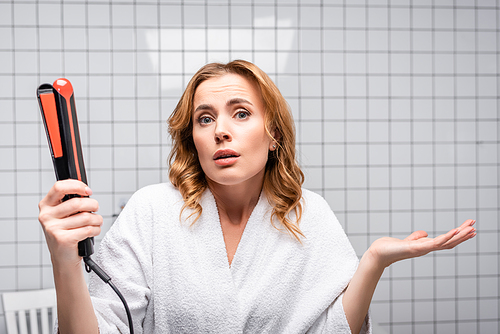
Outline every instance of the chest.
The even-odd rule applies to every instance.
[[[246,225],[246,221],[239,224],[233,224],[227,220],[226,221],[221,218],[221,229],[224,241],[224,244],[226,251],[228,263],[229,267],[231,265],[244,231]]]
[[[164,213],[154,221],[152,264],[153,275],[151,285],[155,323],[158,328],[168,328],[171,332],[190,333],[196,332],[211,333],[275,333],[279,332],[304,333],[318,315],[328,307],[345,286],[345,279],[337,286],[331,284],[338,279],[338,273],[348,273],[334,259],[346,258],[334,242],[325,248],[325,243],[312,242],[313,238],[308,233],[308,239],[302,244],[274,228],[270,222],[270,212],[269,207],[258,204],[243,231],[236,235],[240,241],[236,243],[226,242],[216,207],[205,203],[203,214],[195,224],[182,224],[176,219],[169,218],[176,215]],[[236,249],[229,267],[228,250],[232,246]],[[322,231],[319,235],[326,239],[331,239],[331,231]],[[291,330],[282,330],[285,323]]]
[[[177,245],[177,252],[182,248],[182,255],[178,257],[166,256],[157,256],[154,260],[154,312],[156,321],[163,322],[164,328],[178,329],[180,324],[190,332],[213,332],[207,329],[217,323],[218,329],[214,333],[262,332],[258,326],[278,326],[283,320],[286,314],[283,310],[296,303],[301,296],[297,292],[298,277],[302,276],[297,254],[290,248],[285,253],[283,246],[279,255],[272,251],[278,246],[273,237],[260,241],[249,241],[247,237],[243,237],[231,267],[228,266],[226,250],[222,239],[217,248],[202,240],[209,235],[204,235],[202,239],[194,238],[187,239],[182,244]],[[248,330],[254,328],[253,332]]]

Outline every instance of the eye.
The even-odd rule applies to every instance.
[[[212,122],[212,118],[211,118],[207,116],[203,116],[198,119],[198,122],[203,125],[210,124]]]
[[[241,119],[245,119],[249,116],[249,112],[245,110],[241,110],[236,113],[236,118]]]

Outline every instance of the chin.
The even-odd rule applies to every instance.
[[[252,174],[248,174],[242,175],[229,172],[221,171],[221,173],[214,173],[215,175],[210,175],[206,174],[206,177],[209,184],[224,186],[242,186],[240,185],[253,186],[259,182],[263,184],[264,177],[264,173],[263,171]]]
[[[219,177],[211,178],[207,177],[209,184],[217,185],[222,186],[237,186],[243,184],[244,184],[249,180],[244,178],[228,177]]]

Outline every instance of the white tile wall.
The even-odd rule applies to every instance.
[[[64,76],[73,81],[89,182],[105,219],[105,231],[130,195],[144,185],[167,181],[166,161],[170,147],[165,123],[191,75],[206,62],[243,58],[254,62],[271,75],[291,105],[297,126],[299,160],[306,175],[305,186],[325,196],[345,228],[357,253],[361,255],[373,240],[384,235],[403,237],[415,229],[423,229],[434,235],[448,230],[462,219],[477,218],[478,236],[459,249],[396,264],[385,272],[376,291],[372,307],[373,320],[389,333],[497,333],[499,325],[499,250],[498,246],[499,168],[498,69],[499,65],[499,2],[494,0],[374,1],[298,0],[136,1],[0,1],[0,178],[0,292],[53,286],[49,256],[37,218],[37,203],[55,180],[34,92],[38,85]],[[0,306],[0,333],[5,333],[3,313]]]

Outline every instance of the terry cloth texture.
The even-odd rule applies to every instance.
[[[341,333],[350,333],[342,304],[342,295],[357,267],[358,260],[340,224],[324,199],[313,192],[303,190],[304,209],[300,226],[306,238],[300,243],[289,235],[276,229],[270,222],[272,208],[263,193],[248,221],[232,262],[229,266],[215,198],[208,189],[202,196],[203,213],[194,225],[179,217],[183,201],[178,190],[166,183],[146,187],[135,193],[101,243],[96,261],[110,276],[127,301],[133,317],[135,333]],[[90,290],[101,333],[128,333],[128,323],[123,305],[112,289],[92,273],[90,281]],[[371,333],[369,316],[361,333]],[[183,218],[190,214],[189,210],[184,210]]]

